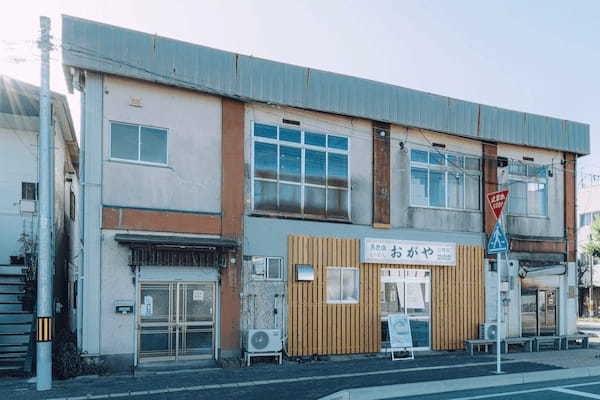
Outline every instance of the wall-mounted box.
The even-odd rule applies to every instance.
[[[306,264],[297,264],[296,267],[296,280],[299,281],[314,281],[314,269],[312,265]]]
[[[115,312],[118,313],[125,315],[131,313],[133,313],[134,309],[134,303],[133,301],[125,300],[117,300],[114,302],[115,308]]]
[[[36,212],[36,205],[37,201],[35,200],[21,200],[20,203],[20,211],[22,214],[25,213],[27,214]]]

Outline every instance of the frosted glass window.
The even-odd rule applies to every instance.
[[[359,303],[359,271],[357,268],[335,267],[327,267],[327,303]]]

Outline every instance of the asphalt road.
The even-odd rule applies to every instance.
[[[431,395],[408,397],[398,397],[396,400],[484,400],[488,399],[493,400],[571,400],[600,399],[600,377],[594,377],[592,378],[585,378],[517,385],[504,386],[495,388],[471,390],[454,392],[449,392]]]

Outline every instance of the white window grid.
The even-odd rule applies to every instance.
[[[327,214],[328,200],[328,196],[327,189],[345,190],[347,194],[348,213],[347,220],[351,220],[351,162],[350,158],[351,146],[351,138],[347,136],[334,133],[327,133],[316,130],[307,131],[309,133],[315,133],[325,135],[332,135],[348,139],[348,149],[344,150],[331,148],[326,145],[325,147],[305,144],[305,135],[306,131],[298,128],[284,128],[300,131],[301,138],[299,143],[276,139],[254,136],[255,120],[252,125],[251,172],[251,204],[253,212],[269,214],[276,213],[281,213],[286,214],[287,212],[256,210],[254,202],[254,184],[255,180],[275,183],[277,186],[277,207],[279,208],[279,183],[300,186],[300,214],[305,215],[304,211],[305,197],[305,187],[311,187],[325,189],[325,215]],[[256,142],[267,143],[277,145],[277,179],[264,178],[255,177],[255,163],[254,150]],[[301,149],[301,178],[300,182],[287,181],[279,179],[280,167],[280,145]],[[305,181],[305,150],[321,151],[325,153],[325,185],[312,184]],[[347,187],[341,187],[328,184],[329,153],[343,154],[348,156],[347,181]],[[281,126],[275,124],[265,123],[265,125],[274,126],[277,128],[277,138],[279,138]],[[312,217],[319,218],[324,216],[312,214],[305,214]],[[341,219],[338,217],[324,217],[328,219]]]
[[[409,164],[410,198],[410,203],[411,207],[429,208],[435,209],[450,210],[469,211],[474,212],[481,211],[482,203],[481,199],[482,187],[482,157],[479,155],[453,152],[439,151],[423,148],[413,147],[408,149]],[[429,179],[430,171],[444,172],[444,177],[445,185],[444,195],[446,206],[443,207],[437,206],[418,204],[413,203],[412,188],[412,169],[413,167],[427,170],[427,177],[428,181],[427,192],[428,202],[431,201],[429,194],[429,185],[431,184]],[[448,184],[449,174],[454,174],[459,173],[463,175],[463,183],[462,187],[463,193],[463,208],[450,207],[448,204]],[[468,176],[477,177],[479,184],[479,191],[478,208],[467,208],[466,203],[466,180]],[[429,157],[429,153],[437,153],[444,156],[444,165],[438,165],[417,161],[411,160],[411,150],[417,150],[427,152]],[[479,170],[474,170],[466,169],[464,159],[463,162],[463,167],[459,168],[448,164],[447,155],[468,158],[475,158],[479,160]]]
[[[327,296],[326,300],[327,304],[360,304],[360,269],[355,267],[337,267],[331,266],[326,268],[326,277],[329,270],[340,270],[340,297],[343,297],[343,271],[353,271],[354,274],[355,288],[357,288],[357,296],[355,300],[343,300],[340,298],[340,300],[330,300]],[[326,278],[326,280],[326,286],[328,283]],[[327,287],[325,291],[327,295]]]
[[[167,166],[169,162],[169,129],[162,127],[149,125],[145,125],[123,122],[122,121],[110,120],[109,123],[108,148],[109,160],[114,161],[147,165],[156,166]],[[112,142],[112,130],[113,124],[119,124],[123,125],[134,126],[138,128],[138,139],[137,160],[127,159],[115,157],[112,156],[112,150],[111,146]],[[166,141],[165,145],[166,151],[166,159],[165,163],[160,163],[145,161],[141,160],[141,128],[159,129],[166,132]]]
[[[256,281],[283,281],[283,257],[252,257],[251,264],[251,271],[252,279]],[[279,278],[271,278],[269,275],[269,260],[279,260]],[[254,262],[259,259],[265,259],[265,272],[263,278],[258,275],[254,274]]]
[[[508,215],[543,218],[548,216],[549,210],[548,211],[549,203],[549,183],[545,172],[544,177],[536,176],[530,176],[528,172],[528,168],[544,168],[543,165],[523,161],[516,161],[520,165],[525,167],[526,174],[524,175],[510,174],[510,164],[507,168],[508,174],[508,185],[505,185],[510,191],[512,182],[521,182],[526,184],[525,199],[525,205],[526,209],[524,213],[516,212],[509,206],[507,211]],[[546,214],[531,214],[527,208],[528,206],[528,199],[529,191],[527,185],[530,183],[545,184],[545,198],[544,198]],[[509,203],[511,200],[509,194]]]

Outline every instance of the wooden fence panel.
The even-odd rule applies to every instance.
[[[380,272],[381,268],[426,269],[431,271],[431,350],[450,350],[463,348],[464,340],[476,337],[478,333],[478,324],[484,321],[484,293],[483,248],[476,246],[457,246],[457,267],[404,265],[360,264],[360,241],[356,239],[342,239],[289,235],[288,243],[288,354],[292,356],[320,354],[340,354],[377,352],[381,349],[380,296]],[[329,266],[359,268],[359,304],[327,304],[327,270]],[[295,278],[295,264],[312,264],[315,270],[315,280],[311,282],[297,282]]]

